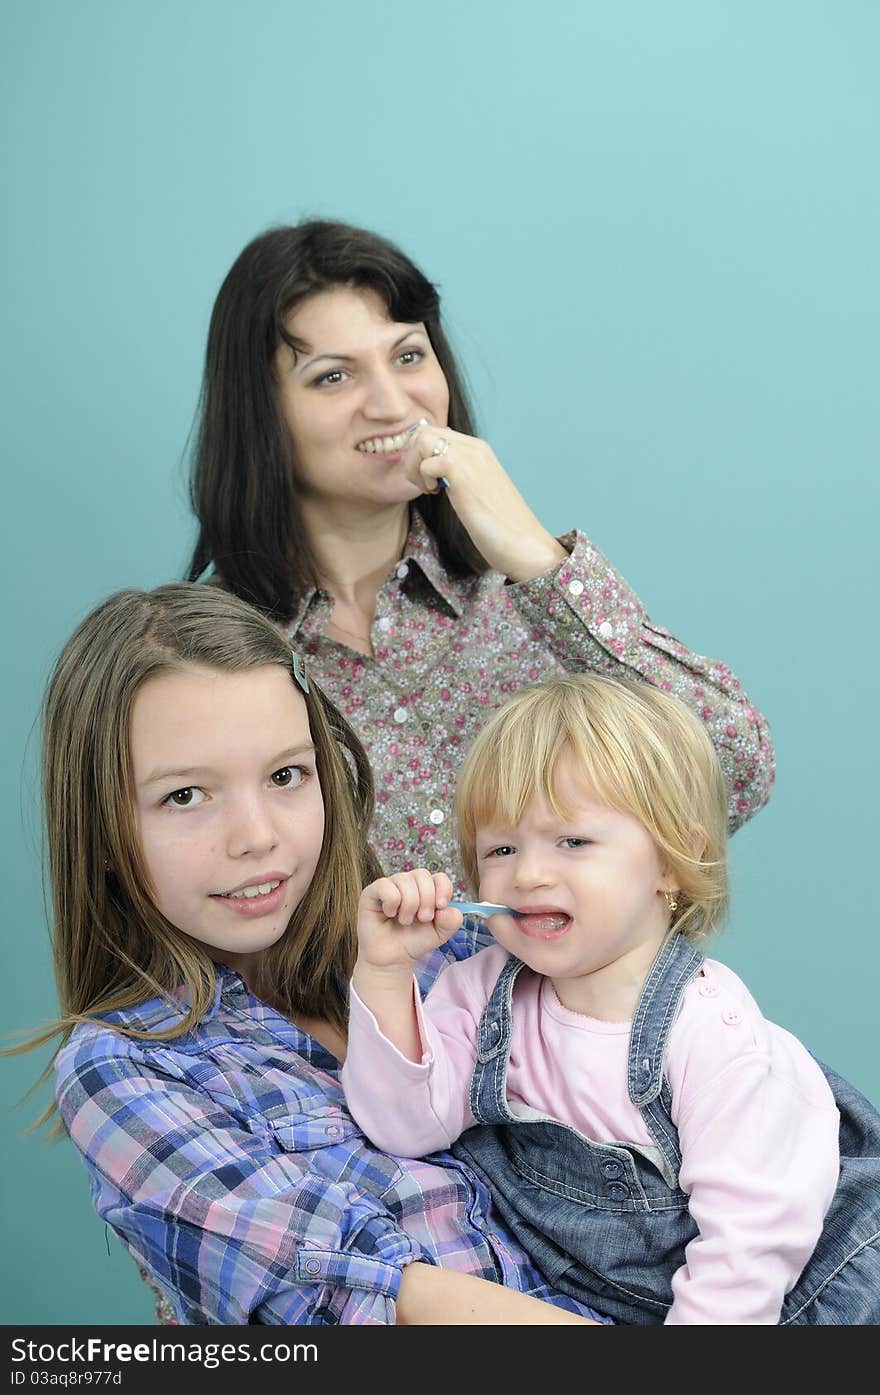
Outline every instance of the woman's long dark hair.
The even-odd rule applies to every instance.
[[[414,264],[391,243],[370,232],[337,222],[307,221],[291,227],[274,228],[252,241],[237,258],[219,291],[211,317],[200,406],[200,421],[191,479],[191,501],[200,525],[187,579],[195,582],[211,564],[224,587],[280,622],[291,619],[303,594],[318,583],[314,560],[298,508],[290,443],[278,406],[272,360],[281,342],[298,349],[283,324],[293,307],[312,295],[341,285],[372,289],[381,295],[394,322],[424,323],[449,389],[449,427],[471,436],[475,432],[463,382],[441,324],[438,292]],[[416,499],[415,505],[436,539],[443,562],[455,576],[478,575],[487,567],[443,494]]]

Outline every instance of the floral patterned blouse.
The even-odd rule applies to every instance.
[[[458,894],[468,893],[457,851],[452,804],[456,772],[470,744],[490,714],[523,686],[565,672],[590,671],[609,676],[649,681],[683,700],[701,717],[720,757],[729,794],[731,832],[768,801],[775,766],[766,722],[726,664],[694,654],[649,617],[635,592],[584,534],[576,530],[559,539],[569,559],[528,582],[510,583],[497,572],[462,579],[450,576],[440,560],[433,536],[414,510],[402,559],[380,588],[371,635],[374,658],[358,652],[323,633],[334,606],[330,593],[318,588],[304,596],[287,633],[306,655],[309,670],[359,734],[372,764],[376,786],[373,847],[388,872],[422,867],[450,872]]]

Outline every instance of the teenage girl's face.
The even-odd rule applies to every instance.
[[[608,807],[582,781],[574,758],[563,753],[557,765],[555,788],[561,805],[573,811],[571,819],[561,819],[543,797],[532,797],[516,827],[478,828],[476,840],[480,898],[529,913],[521,919],[497,913],[489,921],[496,940],[538,972],[551,978],[563,1004],[576,1009],[590,978],[589,1003],[594,1006],[604,987],[611,988],[610,1001],[620,1001],[619,988],[647,971],[667,931],[670,917],[662,891],[669,885],[657,847],[639,820]]]
[[[312,879],[320,856],[324,827],[324,809],[306,706],[289,673],[276,664],[234,673],[195,666],[146,681],[136,696],[131,717],[131,749],[140,840],[157,907],[174,926],[208,947],[213,957],[246,974],[264,950],[280,938]]]
[[[424,417],[431,425],[446,426],[449,403],[447,382],[423,324],[403,324],[390,320],[383,300],[375,291],[340,286],[311,296],[292,311],[286,322],[286,329],[307,347],[296,357],[286,344],[278,347],[274,365],[279,404],[293,449],[297,485],[304,496],[324,503],[399,504],[418,497],[420,490],[408,480],[401,466],[405,445],[401,434]]]

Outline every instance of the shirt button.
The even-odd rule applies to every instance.
[[[598,633],[601,638],[606,639],[610,638],[613,634],[613,626],[606,620],[601,623],[598,628]]]
[[[336,1125],[330,1125],[326,1127],[326,1133],[331,1136],[338,1136],[341,1132],[341,1128]]]
[[[401,580],[405,579],[409,572],[409,566],[406,562],[402,562],[397,566],[395,574],[398,579]]]
[[[439,809],[435,809],[430,812],[429,817],[430,822],[435,825],[441,824],[445,820],[445,815],[443,811]]]
[[[391,628],[392,622],[390,617],[384,616],[377,621],[377,628],[384,632],[388,632]]]
[[[710,980],[704,980],[700,984],[698,990],[699,994],[705,997],[710,998],[717,996],[719,992],[719,986]]]
[[[407,709],[403,707],[398,707],[393,714],[393,719],[396,723],[401,724],[407,721],[409,714]]]
[[[313,1275],[320,1273],[320,1263],[314,1259],[310,1259],[306,1261],[305,1266],[306,1272]]]
[[[742,1020],[742,1014],[737,1008],[726,1008],[722,1013],[722,1019],[725,1024],[733,1026],[739,1024]]]
[[[584,590],[584,583],[576,578],[570,582],[568,588],[570,594],[577,597],[581,595]]]

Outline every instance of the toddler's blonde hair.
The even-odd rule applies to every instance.
[[[654,840],[678,893],[672,925],[690,939],[705,936],[723,920],[728,904],[726,791],[717,755],[701,722],[683,703],[651,686],[587,675],[559,677],[520,691],[492,717],[470,750],[459,776],[455,801],[461,852],[468,880],[477,889],[476,830],[486,826],[515,827],[532,797],[541,795],[563,820],[574,812],[562,805],[556,790],[557,765],[563,753],[574,757],[589,796],[637,819]]]

